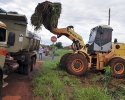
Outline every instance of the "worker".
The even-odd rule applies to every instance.
[[[41,45],[38,52],[39,54],[39,60],[42,60],[42,57],[43,49]]]
[[[52,59],[54,59],[55,52],[55,48],[53,48],[52,51]]]

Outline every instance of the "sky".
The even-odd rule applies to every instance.
[[[58,26],[58,28],[65,28],[70,25],[74,26],[74,28],[75,32],[82,36],[85,43],[87,43],[89,38],[90,31],[92,28],[101,24],[105,24],[106,26],[108,23],[109,9],[110,7],[110,25],[113,29],[113,33],[112,42],[116,37],[118,40],[118,42],[122,42],[125,43],[125,15],[124,10],[125,12],[125,5],[124,7],[125,1],[125,0],[49,0],[47,1],[54,2],[60,2],[62,5],[62,10],[59,21]],[[28,20],[28,30],[34,32],[34,29],[31,24],[30,21],[31,16],[34,12],[36,6],[40,3],[44,2],[46,0],[1,0],[0,3],[0,7],[7,11],[15,11],[19,13],[20,14],[25,14]],[[52,44],[51,39],[52,36],[56,36],[55,35],[51,33],[46,29],[43,26],[42,29],[36,32],[41,38],[41,43],[44,44],[48,45]],[[71,45],[72,41],[67,38],[68,37],[63,36],[59,38],[58,37],[57,42],[62,42],[63,47],[64,46]]]

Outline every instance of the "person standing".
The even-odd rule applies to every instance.
[[[52,59],[54,59],[55,52],[55,48],[53,48],[52,51]]]
[[[43,49],[41,45],[38,52],[39,54],[39,60],[42,60],[42,57]]]

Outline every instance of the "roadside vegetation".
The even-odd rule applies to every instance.
[[[67,53],[72,52],[72,50],[66,49],[57,49],[56,51],[55,49],[55,54],[53,55],[61,57],[62,56]],[[50,57],[52,54],[51,50],[49,53]]]
[[[122,79],[116,79],[112,78],[110,69],[107,66],[106,72],[107,73],[103,75],[99,72],[92,70],[86,75],[84,76],[76,76],[68,74],[65,70],[60,69],[59,64],[60,59],[54,59],[56,60],[51,60],[47,61],[42,64],[43,68],[43,70],[39,71],[35,77],[34,75],[34,77],[31,83],[32,83],[34,96],[40,98],[37,100],[124,100],[125,92],[125,87],[124,85],[125,81]],[[59,54],[62,56],[63,54],[61,53],[67,53],[68,51],[59,50]]]

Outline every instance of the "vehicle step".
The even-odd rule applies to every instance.
[[[3,88],[7,86],[9,84],[7,82],[3,82],[3,87],[2,85]]]
[[[3,79],[7,78],[8,76],[9,75],[3,74]]]

